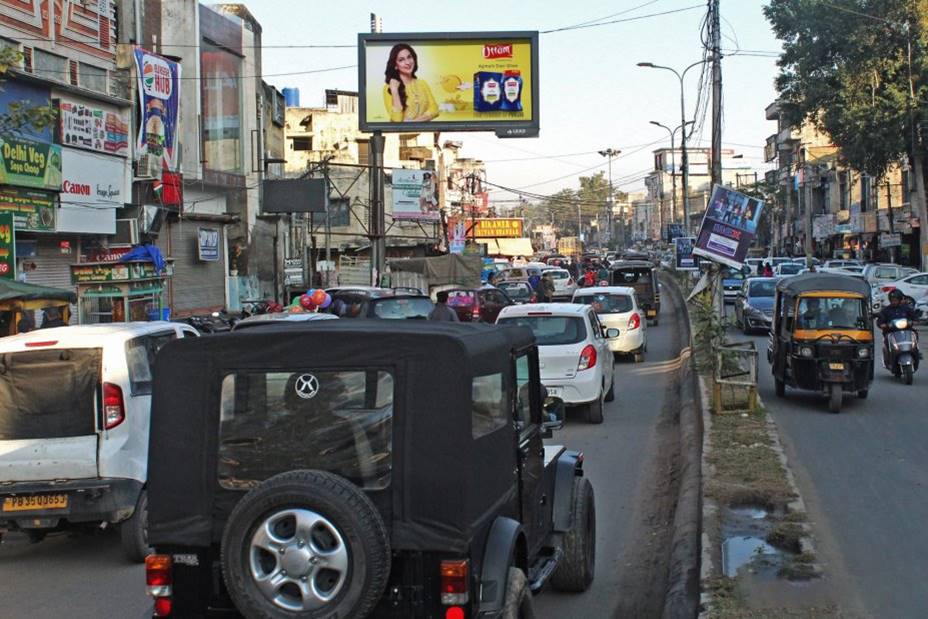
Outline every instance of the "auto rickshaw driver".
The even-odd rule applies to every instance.
[[[806,299],[802,299],[805,308],[800,314],[798,322],[799,329],[822,329],[828,327],[828,321],[823,311],[819,298],[814,297]]]

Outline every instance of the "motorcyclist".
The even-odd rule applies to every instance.
[[[890,329],[892,321],[899,318],[907,318],[911,323],[915,321],[916,315],[914,308],[911,305],[903,303],[904,295],[900,290],[894,289],[889,294],[889,300],[890,304],[882,309],[879,313],[877,319],[877,326],[885,333]]]

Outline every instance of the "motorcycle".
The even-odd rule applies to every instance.
[[[918,369],[920,358],[918,347],[918,338],[911,320],[905,318],[898,318],[890,321],[884,336],[883,364],[885,368],[904,381],[906,385],[912,385],[914,372]]]

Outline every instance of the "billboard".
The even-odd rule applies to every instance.
[[[62,145],[125,157],[129,155],[129,115],[115,107],[81,101],[62,97],[58,103],[59,120],[58,125],[58,140]]]
[[[476,220],[474,225],[473,236],[477,238],[519,238],[523,236],[523,220],[520,218],[486,218]]]
[[[394,169],[392,173],[392,193],[393,215],[394,219],[417,220],[438,221],[440,217],[439,211],[436,173],[431,170],[416,170]]]
[[[360,131],[410,132],[421,131],[495,131],[500,137],[535,137],[539,131],[538,78],[538,32],[362,34],[358,38]]]
[[[735,268],[741,268],[749,247],[754,239],[764,203],[760,200],[718,185],[715,185],[699,231],[693,253]]]
[[[309,178],[307,179],[267,179],[262,182],[263,194],[262,212],[267,213],[325,213],[328,205],[328,190],[325,178]]]
[[[678,237],[673,240],[674,245],[675,267],[676,270],[699,270],[699,258],[693,252],[695,245],[696,237]]]
[[[177,171],[179,147],[179,113],[181,65],[140,48],[135,48],[134,52],[137,76],[140,111],[138,118],[135,158],[150,155],[162,161],[162,168],[171,171]]]
[[[16,278],[16,260],[13,213],[0,212],[0,279],[8,279],[12,280]]]

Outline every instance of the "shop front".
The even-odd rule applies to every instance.
[[[120,323],[164,319],[170,319],[170,309],[166,306],[164,295],[166,284],[170,279],[172,270],[169,264],[164,273],[159,273],[153,262],[129,261],[125,262],[85,262],[71,265],[71,280],[77,288],[78,308],[78,324]]]

